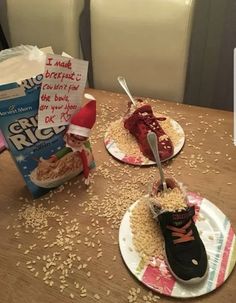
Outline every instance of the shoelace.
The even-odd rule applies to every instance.
[[[147,114],[146,116],[142,116],[143,121],[144,121],[149,128],[151,128],[152,131],[159,130],[159,132],[164,134],[164,132],[159,123],[159,121],[162,121],[167,119],[163,117],[160,117],[159,119],[152,114]]]
[[[187,230],[187,229],[191,224],[191,219],[190,221],[183,226],[184,227],[179,228],[169,225],[167,225],[167,228],[172,231],[172,236],[174,237],[178,237],[178,238],[173,240],[174,244],[182,243],[194,240],[194,236],[192,236],[193,233],[191,229],[188,233]]]

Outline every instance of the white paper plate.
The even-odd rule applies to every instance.
[[[209,270],[207,278],[197,285],[185,285],[176,281],[169,271],[166,263],[161,256],[155,256],[154,260],[160,265],[157,268],[150,265],[141,266],[142,261],[138,253],[136,252],[132,242],[132,234],[130,224],[130,216],[132,210],[139,201],[137,201],[128,209],[123,218],[120,226],[119,235],[119,244],[121,253],[125,263],[135,277],[149,288],[162,294],[174,297],[184,298],[197,297],[212,291],[224,283],[234,268],[236,261],[236,241],[235,234],[229,221],[225,215],[212,203],[206,199],[199,196],[193,193],[188,193],[190,205],[195,205],[196,217],[196,225],[200,233],[206,249],[209,260]]]
[[[104,143],[109,153],[117,159],[125,163],[142,166],[145,165],[150,165],[157,164],[145,157],[138,157],[133,155],[127,154],[119,149],[115,140],[110,135],[109,129],[105,135]],[[174,151],[172,156],[167,159],[163,160],[162,162],[166,161],[172,158],[178,154],[180,152],[184,145],[185,139],[185,134],[183,129],[178,122],[172,119],[170,119],[170,123],[171,123],[176,132],[180,134],[180,138],[178,142],[174,147]],[[134,143],[137,144],[138,146],[138,143]]]

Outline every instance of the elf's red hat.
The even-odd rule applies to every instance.
[[[72,118],[67,132],[72,134],[79,135],[85,137],[89,137],[91,129],[93,126],[96,120],[96,100],[92,100],[89,102],[78,111]]]

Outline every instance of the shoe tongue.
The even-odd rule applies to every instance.
[[[195,213],[194,211],[194,207],[190,207],[182,211],[178,212],[169,213],[169,221],[168,219],[170,225],[177,227],[181,227],[185,225],[189,220],[189,219],[193,217]]]
[[[142,113],[140,114],[144,113],[153,114],[152,107],[148,104],[144,104],[146,105],[143,105],[140,107],[136,109],[134,113]]]

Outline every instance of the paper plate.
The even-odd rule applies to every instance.
[[[156,164],[156,163],[143,156],[144,157],[139,157],[132,155],[127,154],[119,149],[119,148],[116,141],[110,135],[108,130],[105,135],[104,143],[109,153],[117,159],[125,163],[142,166],[143,165],[151,165]],[[162,161],[163,162],[169,160],[175,156],[180,152],[183,147],[185,140],[185,134],[183,129],[178,122],[172,119],[170,119],[170,123],[171,123],[176,132],[180,134],[180,138],[178,142],[174,147],[174,152],[172,156]],[[134,143],[138,145],[136,142]]]
[[[136,201],[128,210],[125,214],[120,225],[119,236],[119,244],[121,253],[125,263],[134,276],[140,281],[152,290],[171,297],[186,298],[201,296],[214,290],[224,283],[234,268],[236,261],[236,241],[235,234],[227,217],[212,203],[206,199],[199,196],[193,193],[188,193],[189,201],[191,205],[195,205],[196,213],[196,225],[203,241],[209,258],[209,268],[208,275],[205,280],[198,284],[194,285],[185,285],[177,281],[171,274],[165,261],[162,256],[155,256],[154,260],[160,266],[156,267],[149,265],[142,265],[142,261],[138,253],[136,252],[132,242],[132,234],[130,226],[130,216],[132,210],[139,201]]]

